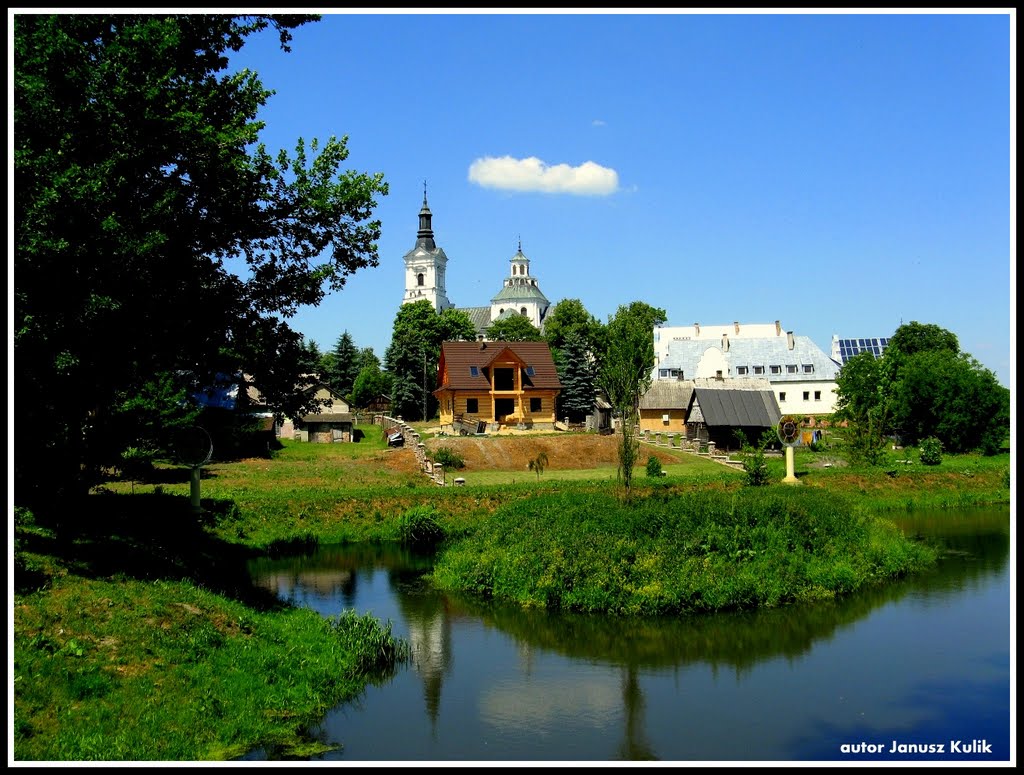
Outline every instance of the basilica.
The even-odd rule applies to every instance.
[[[550,305],[549,301],[540,289],[537,279],[530,274],[530,260],[523,254],[520,243],[516,253],[510,258],[510,272],[499,291],[491,298],[489,306],[458,307],[447,298],[445,277],[448,259],[443,249],[435,243],[432,227],[432,216],[424,189],[424,199],[419,215],[419,226],[415,246],[405,254],[405,291],[403,304],[427,299],[438,312],[454,308],[466,313],[476,330],[478,340],[484,340],[486,330],[495,321],[514,315],[526,316],[537,329],[542,330]]]

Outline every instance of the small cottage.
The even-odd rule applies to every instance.
[[[454,431],[456,427],[481,426],[493,431],[503,427],[553,429],[555,421],[555,401],[561,387],[548,343],[542,342],[479,341],[475,342],[442,342],[438,371],[438,388],[433,392],[439,403],[441,425]]]

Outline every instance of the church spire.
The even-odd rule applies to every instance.
[[[434,241],[434,237],[431,223],[432,215],[427,203],[426,182],[424,179],[424,188],[423,203],[419,215],[419,229],[417,233],[417,239],[416,246],[424,248],[428,250],[434,250],[436,246]]]

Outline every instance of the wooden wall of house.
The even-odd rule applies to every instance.
[[[495,420],[492,414],[492,398],[490,393],[465,391],[451,394],[442,399],[439,409],[439,417],[441,425],[451,425],[455,415],[470,415],[478,420],[490,423]],[[555,406],[557,391],[549,390],[532,390],[523,395],[523,417],[519,416],[518,398],[513,398],[516,403],[513,414],[505,418],[505,424],[516,424],[521,420],[527,424],[553,424],[555,420]],[[538,399],[542,402],[538,411],[530,411],[530,398]],[[470,411],[467,404],[470,399],[477,399],[477,411]],[[499,394],[496,398],[511,398],[510,394]]]
[[[665,432],[680,433],[686,431],[685,414],[685,409],[640,409],[640,431],[647,430],[654,432]],[[670,419],[666,423],[662,417],[667,414]]]

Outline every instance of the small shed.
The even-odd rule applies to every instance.
[[[774,392],[765,380],[748,380],[753,384],[743,385],[743,380],[729,380],[729,387],[719,387],[708,384],[695,386],[687,409],[686,434],[688,440],[711,441],[720,449],[734,449],[738,447],[734,432],[740,430],[750,443],[755,443],[765,430],[776,427],[782,416]]]
[[[347,411],[343,413],[331,413],[309,414],[305,415],[300,418],[302,429],[308,433],[308,442],[321,443],[348,442],[353,440],[352,432],[353,428],[353,415]]]

